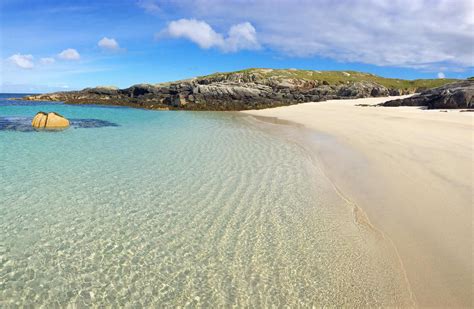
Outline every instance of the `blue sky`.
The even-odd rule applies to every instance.
[[[210,0],[171,0],[165,1],[145,0],[87,1],[1,0],[1,44],[0,92],[41,92],[78,89],[100,85],[112,85],[124,87],[139,83],[153,83],[181,79],[221,71],[231,71],[252,67],[293,68],[323,70],[359,70],[384,76],[410,79],[446,77],[463,78],[474,75],[474,9],[472,1],[425,1],[419,0],[379,1],[273,0],[250,1]]]

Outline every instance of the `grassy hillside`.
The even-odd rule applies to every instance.
[[[381,77],[373,74],[354,71],[321,71],[307,70],[285,69],[260,69],[253,68],[234,72],[220,73],[215,73],[204,77],[222,77],[240,74],[244,76],[254,76],[259,79],[273,78],[282,79],[296,79],[326,81],[329,85],[350,82],[363,81],[374,82],[389,88],[402,89],[429,88],[433,88],[441,86],[445,84],[457,81],[457,79],[426,79],[408,80],[388,78]]]

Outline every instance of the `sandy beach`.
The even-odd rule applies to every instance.
[[[473,187],[473,113],[454,111],[424,110],[412,107],[364,107],[355,105],[380,103],[390,98],[369,98],[353,100],[343,100],[309,103],[263,110],[243,112],[252,116],[270,117],[266,121],[278,120],[291,122],[300,125],[301,142],[321,161],[325,173],[343,195],[355,203],[366,213],[371,223],[391,239],[397,249],[418,307],[472,307],[473,286],[472,275],[473,213],[472,209]]]

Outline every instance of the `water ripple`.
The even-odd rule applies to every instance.
[[[392,247],[372,231],[354,223],[352,210],[309,159],[304,149],[258,128],[242,118],[226,113],[156,112],[128,109],[89,108],[62,105],[54,107],[59,113],[72,116],[71,124],[73,128],[121,125],[113,130],[67,130],[62,134],[16,134],[20,129],[31,131],[30,117],[0,117],[0,258],[0,307],[30,306],[59,307],[232,307],[407,307],[412,302]],[[31,115],[37,107],[0,107],[2,114]]]

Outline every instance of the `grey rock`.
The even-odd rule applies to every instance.
[[[116,89],[109,87],[87,88],[81,91],[59,92],[48,94],[26,96],[24,99],[41,101],[45,100],[56,101],[62,101],[73,104],[100,104],[121,105],[152,109],[216,110],[237,110],[256,109],[295,104],[303,102],[319,101],[333,99],[373,97],[405,94],[415,90],[404,90],[389,88],[375,82],[366,80],[349,80],[330,83],[324,80],[316,80],[298,77],[287,72],[281,72],[277,75],[272,75],[273,70],[269,69],[257,69],[245,72],[235,72],[227,74],[217,74],[173,82],[157,84],[139,84],[123,89]],[[467,94],[461,94],[457,92],[444,102],[446,106],[457,106],[459,102],[467,99]],[[264,75],[270,71],[271,75]]]
[[[423,91],[421,93],[408,98],[389,101],[382,104],[384,106],[425,106],[429,109],[449,109],[470,108],[474,107],[474,80],[466,80],[464,81],[456,82],[439,87]]]

